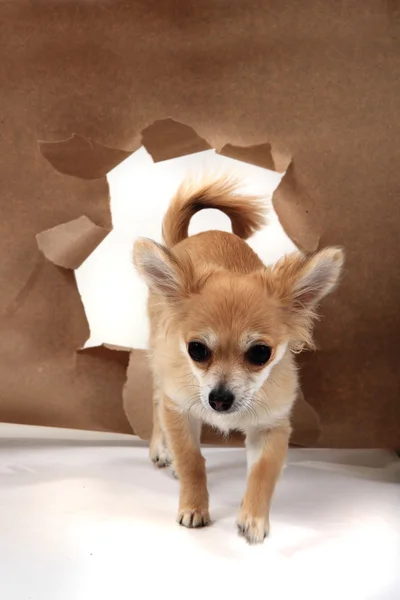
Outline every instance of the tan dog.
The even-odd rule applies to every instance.
[[[160,468],[172,463],[180,482],[178,522],[185,527],[202,527],[210,522],[205,462],[200,450],[201,423],[206,423],[227,434],[232,430],[241,430],[246,436],[248,479],[237,522],[240,533],[251,543],[262,543],[269,530],[269,512],[273,491],[286,457],[291,430],[290,415],[298,387],[298,376],[293,354],[305,346],[312,346],[312,327],[317,303],[336,286],[343,262],[343,252],[336,248],[328,248],[308,257],[297,253],[283,258],[274,267],[265,267],[258,257],[244,241],[264,224],[263,205],[257,199],[240,195],[235,184],[225,178],[192,190],[184,184],[175,196],[165,217],[163,227],[164,246],[143,238],[135,243],[134,258],[136,267],[149,286],[150,356],[154,379],[154,423],[150,449],[151,460]],[[207,208],[219,209],[230,217],[234,234],[211,230],[188,238],[189,221],[195,213]]]

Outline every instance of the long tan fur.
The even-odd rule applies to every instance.
[[[245,240],[265,225],[265,205],[258,197],[241,194],[238,190],[239,183],[230,177],[226,176],[219,179],[203,183],[200,187],[195,187],[190,180],[185,180],[174,197],[164,218],[162,230],[165,243],[170,248],[187,238],[190,220],[196,213],[204,209],[217,209],[226,214],[231,220],[233,233]]]

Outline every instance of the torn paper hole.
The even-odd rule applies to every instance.
[[[95,250],[76,272],[77,283],[85,309],[91,333],[85,348],[105,344],[126,348],[147,349],[148,325],[146,313],[147,289],[134,270],[132,256],[134,242],[137,237],[148,237],[161,242],[161,222],[171,199],[181,183],[188,175],[200,180],[202,174],[221,174],[230,173],[243,182],[242,191],[263,196],[269,209],[269,224],[248,242],[266,264],[272,264],[285,254],[296,250],[296,246],[285,233],[272,206],[271,199],[284,174],[256,166],[218,154],[212,149],[165,161],[154,163],[146,148],[142,147],[108,173],[113,230]],[[229,218],[216,210],[204,210],[197,214],[191,222],[190,235],[210,228],[231,231]]]

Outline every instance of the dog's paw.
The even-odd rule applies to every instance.
[[[244,537],[249,544],[261,544],[269,534],[269,522],[268,518],[258,517],[254,517],[250,514],[240,512],[237,523],[238,532],[241,537]]]
[[[157,439],[153,439],[150,446],[150,458],[154,465],[159,468],[166,468],[172,464],[172,457],[166,442],[162,436]]]
[[[210,524],[210,517],[208,509],[204,508],[194,508],[192,509],[185,509],[179,510],[177,518],[177,522],[181,525],[188,528],[199,528],[204,527]]]

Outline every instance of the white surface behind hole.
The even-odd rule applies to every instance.
[[[280,174],[222,156],[211,150],[155,164],[145,149],[141,148],[108,174],[110,190],[113,230],[76,273],[77,282],[88,318],[91,334],[86,346],[94,346],[106,343],[125,347],[146,348],[148,333],[146,310],[147,290],[135,271],[132,262],[132,252],[134,241],[137,237],[148,237],[161,242],[161,223],[170,201],[183,179],[189,175],[200,180],[203,173],[217,174],[231,172],[243,182],[243,189],[249,193],[262,195],[270,208],[269,225],[253,237],[250,244],[266,264],[271,264],[286,253],[296,249],[284,232],[271,205],[272,194],[282,178]],[[229,219],[219,211],[209,210],[198,213],[191,222],[190,235],[208,229],[231,230]]]

